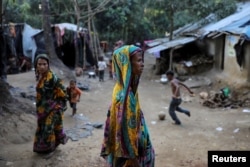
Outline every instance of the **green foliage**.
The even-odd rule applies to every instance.
[[[4,3],[5,9],[5,14],[4,18],[6,23],[11,22],[21,23],[26,22],[34,27],[41,28],[42,26],[42,11],[43,10],[39,9],[39,4],[41,4],[41,0],[23,0],[22,2],[18,1],[13,1],[5,0]],[[62,0],[64,1],[58,0],[50,0],[50,2],[51,16],[50,14],[51,23],[66,22],[70,22],[75,23],[75,15],[72,2],[71,0]]]
[[[197,21],[207,16],[212,13],[216,14],[218,19],[221,19],[234,12],[236,8],[236,0],[185,0],[181,1],[171,0],[128,0],[126,1],[122,1],[119,5],[111,7],[106,11],[97,15],[96,20],[98,28],[102,38],[108,40],[114,41],[119,39],[123,39],[130,43],[137,41],[141,41],[144,39],[150,39],[164,36],[166,31],[171,32],[171,19],[173,19],[173,30],[185,25],[186,24]]]
[[[174,0],[111,0],[105,7],[105,9],[98,9],[103,12],[98,13],[97,10],[100,4],[104,3],[104,0],[90,0],[91,6],[96,13],[93,17],[95,20],[97,30],[101,40],[107,40],[113,42],[117,40],[122,39],[129,43],[133,43],[158,37],[163,37],[166,31],[170,32],[172,28],[176,29],[189,23],[197,21],[207,16],[211,13],[215,13],[219,19],[224,17],[234,12],[236,8],[236,0],[184,0],[180,1]],[[10,22],[26,22],[34,27],[41,28],[42,17],[41,16],[42,11],[38,7],[42,0],[22,0],[14,1],[4,0],[5,12],[5,23]],[[51,13],[50,18],[52,23],[68,22],[76,24],[76,15],[73,2],[72,0],[50,0],[50,7]],[[81,9],[81,26],[86,26],[88,16],[88,8],[86,0],[78,0],[80,11]]]
[[[212,0],[208,1],[204,0],[193,0],[192,4],[191,2],[192,7],[190,11],[190,14],[194,15],[196,11],[196,13],[198,18],[206,17],[209,13],[215,13],[219,19],[223,18],[235,11],[236,7],[236,0]]]
[[[158,35],[163,34],[167,31],[171,31],[170,27],[171,25],[170,19],[174,19],[174,26],[173,24],[174,29],[176,29],[188,23],[197,21],[207,16],[211,13],[212,13],[216,14],[218,19],[224,18],[225,17],[234,12],[236,8],[236,0],[185,0],[181,1],[171,0],[163,1],[165,0],[159,0],[157,1],[151,1],[150,5],[148,8],[151,10],[157,10],[153,12],[155,13],[159,13],[160,14],[156,17],[161,19],[157,20],[166,20],[162,22],[168,23],[166,24],[168,25],[160,24],[156,24],[161,26],[164,25],[164,28],[160,27],[160,29],[158,29]],[[171,12],[172,10],[173,14],[172,16]]]
[[[120,3],[107,9],[106,11],[97,15],[96,18],[97,27],[101,35],[101,39],[105,39],[113,42],[117,40],[122,39],[126,41],[126,43],[131,43],[140,42],[144,40],[145,39],[149,39],[154,36],[152,36],[153,27],[151,22],[148,18],[144,16],[144,11],[146,8],[142,5],[140,4],[146,4],[147,1],[137,0],[126,0],[128,1],[123,1]]]
[[[4,11],[4,19],[5,23],[13,22],[16,23],[24,23],[22,22],[32,23],[33,26],[38,27],[38,26],[41,27],[41,15],[40,15],[36,12],[39,10],[38,7],[38,0],[31,0],[32,3],[28,0],[22,2],[13,0],[14,1],[5,0],[3,1]],[[36,6],[34,6],[34,5],[36,1]]]

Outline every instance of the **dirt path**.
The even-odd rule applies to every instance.
[[[147,67],[143,75],[139,89],[139,96],[141,105],[150,131],[151,137],[156,153],[156,167],[203,167],[207,166],[207,150],[250,150],[250,113],[242,113],[242,109],[235,110],[231,109],[226,110],[220,109],[209,109],[201,106],[199,97],[191,98],[192,102],[183,103],[182,106],[190,110],[192,114],[190,118],[183,114],[178,114],[183,124],[182,126],[176,126],[171,124],[171,120],[168,114],[165,121],[158,121],[158,113],[161,111],[167,112],[169,100],[171,99],[169,85],[163,85],[156,81],[160,77],[151,76],[149,69],[154,61],[152,57],[146,57],[146,63]],[[99,156],[103,135],[103,129],[94,129],[91,136],[79,140],[75,142],[70,141],[65,145],[60,146],[50,159],[44,159],[43,157],[32,152],[32,139],[36,124],[36,120],[34,116],[28,116],[23,113],[24,122],[30,121],[31,126],[27,129],[15,133],[22,133],[23,137],[27,132],[28,139],[26,143],[22,144],[10,144],[7,140],[0,144],[1,149],[0,154],[0,166],[27,167],[100,167],[105,166],[105,163]],[[113,81],[107,80],[103,83],[99,83],[97,79],[90,79],[82,77],[78,81],[87,82],[91,85],[90,91],[85,91],[78,106],[78,114],[82,114],[89,119],[85,122],[100,123],[104,123],[106,116],[107,109],[110,103]],[[31,85],[35,85],[34,76],[33,71],[25,74],[8,76],[8,81],[11,85],[25,89]],[[71,111],[69,108],[65,114],[65,128],[72,128],[75,124],[77,120],[71,117]],[[223,131],[217,131],[216,127],[221,127]],[[237,133],[233,133],[236,128],[240,129]],[[5,123],[1,122],[1,127],[5,126]],[[200,90],[194,90],[198,94]],[[3,140],[5,136],[0,136]],[[23,122],[19,122],[20,126]]]

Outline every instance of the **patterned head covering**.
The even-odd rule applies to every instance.
[[[41,59],[39,58],[46,60],[48,64],[48,69],[50,69],[49,63],[49,59],[47,55],[48,54],[40,54],[36,56],[34,65],[35,69],[36,80],[37,79],[38,80],[39,75],[37,69],[37,65],[38,59]]]
[[[110,107],[110,118],[108,119],[109,125],[107,127],[109,132],[108,143],[104,142],[104,146],[105,150],[102,154],[107,154],[112,153],[116,157],[134,157],[138,156],[138,133],[140,125],[140,107],[138,98],[137,87],[139,83],[139,76],[133,76],[132,74],[131,57],[138,52],[143,52],[140,48],[133,45],[126,45],[116,50],[113,55],[113,65],[115,69],[117,80],[113,90],[112,103]],[[107,144],[110,142],[113,144]]]
[[[138,95],[137,89],[139,82],[140,75],[136,76],[132,74],[132,68],[131,59],[135,54],[139,52],[143,52],[140,48],[133,45],[126,45],[116,50],[113,55],[113,66],[115,69],[117,80],[113,90],[112,98],[112,102],[108,112],[105,126],[104,137],[104,141],[102,146],[101,155],[103,157],[107,160],[110,166],[134,166],[134,162],[133,159],[137,159],[140,165],[146,167],[154,167],[154,150],[151,144],[148,131],[140,105]]]
[[[126,45],[116,50],[113,55],[113,66],[116,74],[117,80],[122,86],[124,89],[128,89],[129,86],[131,86],[130,84],[132,77],[132,72],[131,61],[130,61],[132,56],[136,54],[138,52],[143,52],[142,49],[133,45]],[[141,76],[133,76],[133,86],[136,90],[138,85],[139,81],[139,77]]]
[[[49,59],[47,55],[48,54],[40,54],[36,56],[35,61],[35,70],[37,67],[37,63],[38,59],[43,58],[41,59],[45,59],[48,63],[49,66]]]

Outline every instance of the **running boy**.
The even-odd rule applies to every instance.
[[[169,80],[171,84],[172,94],[172,100],[170,104],[169,111],[169,113],[171,117],[174,121],[175,126],[176,125],[180,125],[181,123],[177,116],[175,112],[176,111],[183,113],[190,117],[191,116],[190,111],[186,110],[183,109],[178,106],[182,103],[180,102],[182,102],[180,90],[180,86],[182,86],[186,88],[189,92],[190,94],[194,94],[193,93],[186,85],[182,83],[177,79],[174,77],[174,73],[172,71],[168,71],[166,74],[168,79]]]
[[[80,89],[76,86],[76,81],[74,80],[70,80],[70,84],[68,88],[67,86],[67,93],[69,97],[70,106],[72,109],[72,115],[73,117],[76,113],[77,109],[76,105],[77,107],[77,102],[81,101],[80,100],[81,94],[82,93]]]

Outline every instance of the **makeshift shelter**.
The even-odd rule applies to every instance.
[[[234,77],[237,81],[237,79],[246,81],[250,82],[250,12],[249,14],[250,8],[250,2],[244,3],[240,5],[240,11],[237,12],[217,22],[217,23],[205,26],[202,30],[204,33],[204,40],[206,41],[207,49],[210,55],[214,56],[214,68],[218,70],[222,71],[229,76]]]
[[[56,24],[52,26],[52,34],[54,42],[57,55],[64,63],[66,65],[70,67],[74,68],[75,66],[82,67],[87,63],[92,66],[96,65],[96,61],[93,55],[89,45],[89,35],[87,29],[86,29],[80,27],[77,31],[77,26],[73,24],[67,23],[63,23],[59,24]],[[42,53],[46,53],[44,39],[43,31],[41,31],[33,36],[35,40],[37,47],[36,55]],[[78,49],[78,53],[77,51],[76,49]]]
[[[203,25],[212,22],[216,20],[215,14],[211,14],[203,19],[195,23],[191,23],[174,31],[174,39],[170,41],[168,37],[154,40],[147,42],[146,44],[149,49],[147,49],[147,52],[155,55],[156,59],[156,74],[160,74],[165,73],[166,70],[173,70],[178,73],[182,75],[193,73],[197,72],[197,71],[201,72],[207,69],[203,68],[205,64],[211,68],[212,61],[210,57],[206,55],[203,51],[204,47],[203,41],[198,40],[202,33],[198,31]]]
[[[25,23],[15,23],[11,24],[6,24],[3,26],[3,30],[0,35],[2,39],[0,43],[1,47],[1,56],[7,60],[1,60],[1,73],[5,73],[5,69],[9,69],[10,60],[14,62],[10,73],[18,73],[20,69],[19,68],[21,61],[25,60],[29,61],[29,65],[30,64],[34,63],[35,57],[38,54],[42,53],[46,53],[43,30],[35,29],[29,25]],[[66,65],[73,68],[77,66],[82,68],[86,65],[96,65],[96,61],[89,46],[89,36],[87,29],[80,27],[79,26],[78,30],[76,25],[68,23],[63,23],[59,24],[52,25],[52,34],[54,42],[57,55],[64,63]],[[14,31],[12,31],[10,35],[10,26],[14,27]],[[13,56],[16,60],[11,60]],[[78,52],[75,50],[78,49]]]
[[[1,50],[2,53],[6,60],[3,61],[4,66],[6,67],[3,68],[8,70],[6,72],[11,74],[18,73],[20,64],[24,59],[25,56],[28,56],[23,52],[25,52],[25,48],[22,46],[26,43],[23,42],[23,38],[27,37],[25,36],[24,36],[23,32],[25,24],[21,23],[15,24],[17,23],[11,23],[9,24],[5,24],[3,27],[3,33],[2,35],[4,36],[3,41],[0,42],[3,43],[4,47]]]
[[[156,74],[161,74],[168,70],[173,70],[179,74],[182,75],[190,74],[190,73],[194,74],[198,71],[204,71],[204,64],[208,65],[211,69],[211,66],[212,62],[211,57],[207,56],[203,52],[202,43],[197,39],[199,38],[195,37],[183,36],[185,37],[180,37],[171,41],[168,41],[156,46],[151,48],[147,50],[147,52],[155,55],[156,59]]]
[[[198,23],[190,24],[179,29],[174,32],[175,36],[177,36],[173,41],[165,40],[165,42],[158,42],[163,40],[156,39],[147,45],[152,45],[154,46],[146,51],[154,54],[159,58],[156,59],[161,59],[166,60],[166,56],[169,61],[159,64],[165,66],[164,70],[170,69],[174,66],[172,61],[175,57],[174,52],[178,53],[178,50],[180,50],[191,44],[195,44],[188,50],[194,50],[200,51],[201,55],[205,55],[206,60],[203,62],[211,64],[211,59],[213,60],[215,69],[220,70],[226,72],[230,77],[234,76],[237,78],[245,80],[250,81],[250,12],[250,2],[243,3],[239,3],[237,12],[219,21],[215,22],[213,18],[216,18],[212,15],[208,16],[207,22],[199,21]],[[193,61],[185,61],[186,66],[193,65]],[[209,20],[213,22],[208,24]],[[205,26],[200,23],[206,23]],[[183,56],[188,52],[184,52]],[[166,64],[169,65],[166,69]],[[199,71],[200,69],[196,70]]]
[[[40,32],[41,32],[41,30],[32,28],[30,25],[26,24],[24,24],[23,33],[22,31],[23,36],[22,40],[23,46],[22,44],[23,48],[23,54],[27,57],[29,57],[32,61],[32,63],[34,63],[35,55],[37,48],[35,41],[33,37],[36,34]]]

